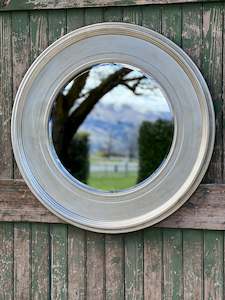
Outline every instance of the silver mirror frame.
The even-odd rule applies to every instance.
[[[190,197],[201,181],[206,171],[210,161],[213,149],[215,134],[215,117],[211,97],[206,84],[199,70],[185,52],[168,39],[158,33],[140,26],[123,23],[102,23],[81,28],[62,37],[46,49],[33,63],[26,74],[17,93],[13,109],[11,128],[13,150],[20,172],[34,195],[51,211],[67,222],[82,228],[97,232],[116,233],[134,231],[155,224],[168,216],[176,210]],[[103,192],[92,189],[78,181],[67,172],[58,159],[53,148],[49,131],[49,120],[52,104],[58,92],[67,81],[95,63],[113,62],[126,64],[139,69],[156,79],[165,92],[174,115],[174,140],[169,154],[159,169],[145,181],[130,189],[116,192]]]

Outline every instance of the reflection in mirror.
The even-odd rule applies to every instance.
[[[173,138],[173,116],[162,89],[153,78],[132,67],[116,63],[96,64],[72,79],[60,90],[53,104],[50,120],[50,126],[53,144],[59,159],[68,172],[81,182],[100,190],[109,191],[116,191],[126,189],[136,185],[148,177],[156,171],[165,159],[170,149]]]

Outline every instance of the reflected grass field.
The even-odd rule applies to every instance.
[[[115,173],[117,172],[107,172],[109,173],[101,172],[92,172],[89,177],[88,184],[88,185],[97,189],[108,191],[114,191],[119,190],[126,189],[135,185],[136,185],[137,181],[137,172],[130,172],[126,173],[122,172]]]

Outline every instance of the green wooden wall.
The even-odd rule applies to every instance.
[[[0,299],[26,300],[31,299],[89,299],[94,300],[125,299],[130,300],[139,299],[161,300],[159,299],[210,300],[224,299],[224,231],[216,231],[165,229],[150,228],[133,233],[112,236],[88,232],[66,224],[10,223],[1,223],[0,224]],[[208,83],[213,98],[216,114],[216,141],[214,154],[204,183],[223,183],[225,175],[224,168],[224,145],[223,132],[225,123],[224,118],[223,89],[224,77],[223,73],[224,21],[225,3],[221,1],[174,5],[149,5],[143,6],[54,10],[0,12],[0,178],[21,178],[14,161],[10,141],[10,119],[13,100],[20,82],[29,66],[38,55],[50,44],[65,33],[88,24],[107,21],[123,21],[142,25],[162,33],[179,45],[189,54],[199,67]]]

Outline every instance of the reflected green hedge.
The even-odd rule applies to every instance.
[[[139,131],[138,145],[139,147],[139,165],[138,178],[138,182],[140,182],[148,177],[156,170],[166,157],[170,149],[173,137],[173,125],[171,121],[161,120],[157,120],[156,122],[152,122],[144,121],[141,125]]]

